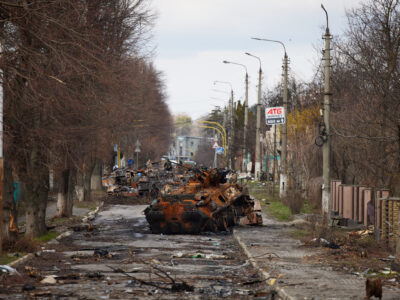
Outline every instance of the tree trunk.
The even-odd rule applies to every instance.
[[[46,221],[46,214],[48,198],[48,190],[49,178],[47,175],[46,178],[41,181],[41,183],[38,194],[39,194],[38,213],[38,224],[40,235],[44,234],[47,230]]]
[[[71,217],[73,214],[73,207],[75,180],[75,171],[72,169],[68,169],[63,172],[61,177],[61,181],[59,185],[59,191],[57,197],[58,216],[62,217]]]
[[[68,214],[71,216],[73,215],[73,207],[75,196],[76,175],[76,171],[75,168],[71,168],[69,174],[68,181],[67,200],[67,204],[66,206]]]
[[[91,201],[91,180],[93,172],[95,165],[95,163],[92,163],[92,164],[85,168],[85,169],[83,172],[83,181],[84,197],[84,201]]]
[[[85,201],[84,200],[84,196],[83,179],[83,173],[79,171],[78,171],[76,175],[76,183],[75,190],[76,196],[79,202]]]
[[[101,190],[102,188],[101,182],[102,176],[102,161],[98,159],[96,159],[95,165],[93,171],[93,173],[91,179],[91,190]]]
[[[3,195],[3,208],[2,229],[2,233],[3,241],[12,241],[16,239],[17,235],[15,231],[10,230],[10,219],[11,213],[14,217],[14,224],[17,225],[17,219],[16,204],[14,201],[14,191],[12,171],[11,166],[5,158],[4,163],[4,172]]]
[[[91,201],[91,172],[87,172],[89,173],[85,173],[83,177],[83,189],[84,191],[83,196],[84,194],[83,200],[86,201]]]
[[[47,201],[48,192],[46,183],[41,185],[42,181],[37,181],[33,180],[28,183],[24,183],[24,196],[27,207],[26,208],[26,231],[25,236],[31,238],[38,237],[46,232],[46,228],[45,221]]]
[[[46,232],[46,212],[48,196],[49,170],[44,164],[39,163],[39,160],[43,157],[37,157],[35,151],[32,149],[30,167],[32,171],[26,174],[34,174],[34,176],[24,176],[23,181],[24,198],[26,205],[26,237],[33,238],[38,237]]]
[[[397,236],[396,250],[395,253],[395,259],[392,265],[392,269],[398,272],[400,272],[400,236]]]

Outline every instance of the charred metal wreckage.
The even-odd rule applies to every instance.
[[[259,208],[259,203],[250,197],[247,190],[236,184],[227,183],[226,176],[228,171],[217,169],[209,170],[196,170],[194,177],[190,178],[188,183],[177,189],[161,195],[154,199],[150,206],[146,208],[145,215],[148,222],[153,233],[176,234],[197,234],[204,231],[225,231],[229,227],[239,224],[262,225],[262,219],[261,214],[255,210],[255,206]]]

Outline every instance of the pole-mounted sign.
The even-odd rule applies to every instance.
[[[141,144],[137,138],[135,150],[136,154],[137,153],[141,152],[140,145],[141,147]]]
[[[217,148],[216,149],[216,154],[222,155],[224,153],[225,149],[223,147],[219,147]]]
[[[284,107],[268,107],[270,108],[266,108],[266,124],[269,125],[281,124],[285,124],[286,120],[285,119],[285,112]]]

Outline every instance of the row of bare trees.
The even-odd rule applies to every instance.
[[[83,187],[86,200],[90,200],[90,179],[94,168],[100,164],[112,162],[113,143],[118,143],[124,152],[130,153],[133,140],[141,136],[143,148],[154,160],[168,147],[168,136],[171,119],[165,100],[161,75],[145,57],[143,51],[149,38],[154,18],[146,0],[99,0],[95,1],[87,0],[17,0],[0,2],[0,40],[1,50],[0,63],[4,105],[4,132],[5,184],[4,188],[3,233],[6,238],[11,236],[8,220],[9,211],[13,204],[13,182],[17,181],[22,183],[26,208],[26,237],[37,237],[46,231],[45,217],[49,188],[49,174],[54,173],[56,191],[61,195],[62,202],[60,214],[71,217],[76,184]]]

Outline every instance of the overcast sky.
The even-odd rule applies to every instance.
[[[364,0],[195,0],[153,0],[153,7],[158,15],[154,32],[154,42],[156,46],[155,64],[157,69],[163,72],[168,96],[167,102],[173,114],[185,113],[195,119],[208,113],[216,106],[223,106],[227,103],[230,86],[222,84],[213,85],[213,81],[228,81],[232,84],[236,100],[244,98],[244,82],[245,70],[239,66],[223,64],[224,59],[247,65],[250,78],[249,89],[249,105],[255,104],[257,100],[256,88],[258,72],[258,60],[243,54],[249,52],[261,58],[264,75],[262,86],[271,88],[281,81],[283,49],[279,44],[252,40],[251,37],[256,37],[279,40],[285,43],[290,61],[290,73],[300,80],[309,80],[313,76],[319,57],[314,47],[320,47],[325,24],[325,15],[319,4],[323,3],[329,14],[329,26],[333,36],[341,34],[347,25],[346,10],[356,7]]]

